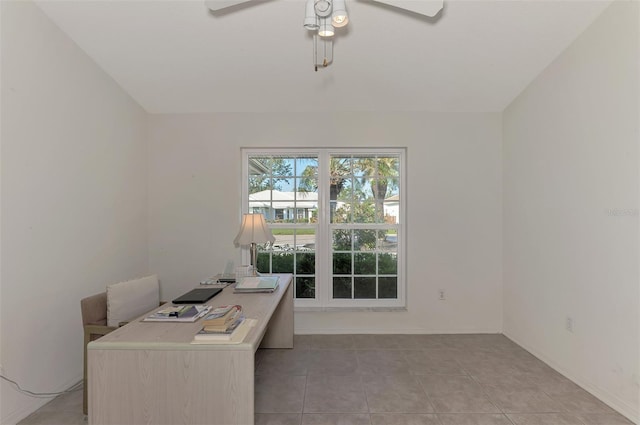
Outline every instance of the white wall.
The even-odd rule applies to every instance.
[[[205,277],[223,270],[227,260],[239,261],[239,250],[232,245],[240,220],[241,166],[240,147],[403,146],[408,147],[408,221],[411,231],[408,236],[408,312],[297,312],[296,333],[407,332],[500,332],[502,319],[501,252],[501,114],[371,113],[309,114],[305,113],[229,114],[205,115],[151,115],[150,120],[150,181],[149,196],[150,226],[150,268],[161,276],[164,299],[168,299],[188,289]],[[437,301],[438,287],[447,290],[447,301]]]
[[[503,140],[504,170],[504,333],[629,417],[638,420],[639,360],[638,188],[639,93],[638,38],[639,2],[620,2],[615,3],[520,95],[505,111]],[[566,317],[573,318],[573,333],[565,329]]]
[[[2,1],[2,37],[1,222],[1,360],[5,374],[31,391],[46,392],[63,390],[82,379],[82,335],[80,298],[103,290],[108,283],[139,276],[147,272],[147,190],[146,113],[103,72],[32,3]],[[13,424],[47,401],[23,396],[3,381],[0,385],[0,424]]]

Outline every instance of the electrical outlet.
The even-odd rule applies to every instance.
[[[439,289],[438,292],[438,296],[439,300],[446,300],[446,296],[445,291],[444,289]]]
[[[574,329],[574,324],[573,319],[574,318],[567,316],[565,320],[565,329],[569,332],[573,333]]]

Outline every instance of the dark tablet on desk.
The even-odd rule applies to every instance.
[[[192,290],[173,300],[172,303],[177,304],[200,304],[204,303],[222,291],[222,288],[197,288]]]

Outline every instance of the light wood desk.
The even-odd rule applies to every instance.
[[[293,348],[293,288],[291,274],[284,274],[280,276],[278,291],[271,294],[234,294],[232,285],[209,301],[209,305],[241,304],[246,317],[258,320],[242,343],[231,345],[190,345],[194,335],[202,328],[201,320],[194,323],[171,323],[141,322],[142,317],[88,345],[88,371],[89,423],[93,425],[189,424],[254,425],[254,359],[257,348]]]

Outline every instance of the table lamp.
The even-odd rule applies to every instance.
[[[257,243],[275,242],[275,238],[268,227],[263,215],[258,213],[256,214],[244,214],[240,229],[234,241],[234,246],[250,245],[251,259],[251,264],[253,267],[253,274],[254,276],[258,275],[257,268]]]

